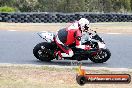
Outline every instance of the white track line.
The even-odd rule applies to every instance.
[[[16,30],[7,30],[10,31],[18,31]]]
[[[108,34],[115,34],[113,35],[119,34],[123,34],[121,33],[105,33]]]

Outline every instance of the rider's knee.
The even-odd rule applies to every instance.
[[[72,50],[69,50],[69,55],[71,58],[74,54]]]

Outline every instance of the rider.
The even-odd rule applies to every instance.
[[[76,44],[76,48],[80,48],[86,50],[90,50],[91,48],[90,46],[86,45],[81,45],[81,40],[82,32],[88,31],[89,27],[89,21],[85,18],[81,18],[80,20],[73,23],[68,27],[63,29],[59,30],[55,38],[55,40],[59,48],[61,48],[64,53],[63,53],[60,51],[55,52],[55,55],[59,56],[58,57],[58,59],[62,59],[62,57],[72,57],[74,54],[71,48],[69,48],[69,44],[70,45],[74,43]]]

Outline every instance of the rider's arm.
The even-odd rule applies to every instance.
[[[82,45],[81,43],[81,39],[82,33],[79,31],[77,31],[76,34],[76,39],[75,37],[76,41],[75,39],[76,43],[76,48],[80,48],[86,50],[90,50],[92,48],[90,46],[86,45]]]
[[[81,40],[80,42],[77,38],[76,41],[76,48],[78,48],[86,50],[90,50],[92,48],[90,46],[86,45],[82,45],[81,42]]]
[[[85,45],[82,45],[81,42],[81,37],[82,35],[80,31],[78,31],[80,30],[76,31],[75,37],[76,47],[77,48],[85,49]]]
[[[85,45],[81,45],[81,40],[80,42],[77,38],[76,41],[76,48],[78,48],[85,49]]]

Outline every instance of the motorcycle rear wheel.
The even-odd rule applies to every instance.
[[[43,42],[38,44],[34,47],[33,52],[34,56],[41,61],[51,62],[49,61],[53,60],[53,54],[51,54],[51,49],[52,51],[51,44],[46,42]]]
[[[93,62],[96,63],[101,63],[105,62],[110,58],[111,54],[112,53],[108,50],[110,49],[100,49],[98,53],[96,55],[92,55],[88,58]]]

